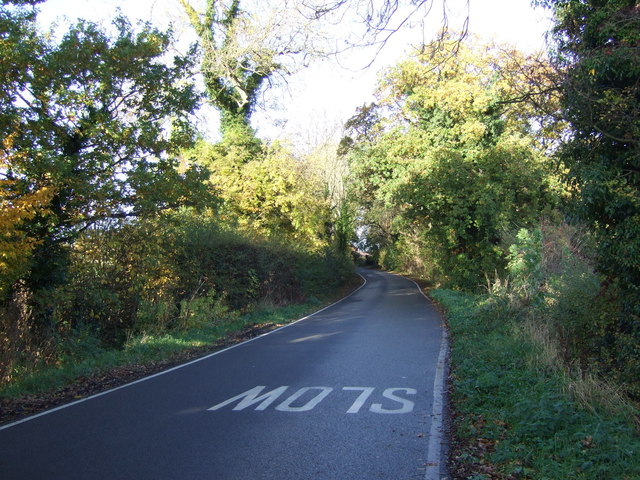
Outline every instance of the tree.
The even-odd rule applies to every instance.
[[[295,9],[290,9],[290,2],[284,2],[283,6],[267,9],[261,6],[261,11],[252,13],[242,7],[240,0],[206,0],[203,11],[198,11],[191,0],[179,0],[187,15],[190,23],[198,37],[201,60],[201,72],[203,76],[207,98],[221,112],[221,128],[224,136],[234,137],[237,142],[244,136],[255,137],[249,122],[265,84],[275,82],[309,60],[315,51],[314,41],[309,19],[296,14]]]
[[[467,42],[460,44],[456,38],[446,37],[419,49],[415,55],[392,68],[380,82],[378,109],[361,110],[358,122],[359,136],[367,140],[351,152],[356,181],[368,212],[370,226],[386,244],[379,246],[395,258],[428,257],[430,273],[460,286],[474,288],[481,282],[485,272],[491,273],[503,265],[505,259],[500,237],[505,230],[534,221],[541,210],[551,202],[548,176],[540,150],[534,140],[540,130],[532,120],[534,105],[531,99],[541,102],[553,102],[548,89],[532,88],[523,76],[516,82],[511,66],[537,63],[538,59],[529,59],[508,48]],[[376,130],[368,126],[379,114],[386,114]]]
[[[44,186],[32,191],[16,195],[18,180],[0,177],[0,298],[4,298],[14,283],[28,272],[29,266],[29,260],[35,248],[41,240],[29,236],[24,230],[24,225],[38,216],[47,215],[46,205],[51,201],[54,192],[48,187]],[[3,153],[10,149],[11,137],[4,140],[5,147],[0,152],[0,170],[6,170],[14,162]]]
[[[308,249],[315,249],[323,246],[326,240],[324,228],[328,217],[329,205],[326,198],[322,179],[309,163],[295,157],[284,145],[276,144],[264,148],[259,156],[238,146],[231,148],[222,148],[223,142],[214,145],[201,141],[186,154],[212,171],[209,180],[211,187],[223,202],[217,212],[222,223],[246,232],[276,239],[285,240]]]
[[[343,40],[346,45],[345,50],[356,48],[376,47],[374,56],[368,66],[374,62],[376,56],[386,45],[392,37],[404,28],[416,22],[422,21],[433,12],[434,2],[430,0],[384,0],[377,2],[365,0],[303,0],[298,8],[305,16],[316,19],[327,17],[349,18],[356,20],[351,24],[346,36]],[[449,31],[448,2],[444,0],[442,4],[441,15],[441,30],[443,34]],[[455,29],[460,32],[459,41],[466,35],[468,24],[468,14],[469,6],[467,1],[467,14],[462,24]],[[344,51],[339,49],[336,53]]]
[[[380,3],[356,0],[322,1],[310,0],[287,0],[268,4],[246,0],[179,0],[198,39],[201,68],[208,100],[221,112],[221,133],[236,142],[244,142],[256,136],[250,126],[250,118],[259,101],[259,97],[266,87],[280,84],[290,74],[307,66],[312,59],[336,55],[355,48],[377,46],[375,57],[393,35],[413,18],[428,15],[432,5],[428,0],[411,1],[386,0]],[[443,12],[443,25],[446,25],[446,8]],[[347,29],[338,26],[350,22]]]
[[[575,192],[572,213],[574,218],[589,225],[595,235],[597,268],[604,277],[603,291],[618,297],[622,310],[615,326],[609,334],[615,346],[612,350],[612,363],[627,372],[622,375],[632,382],[639,376],[640,340],[640,107],[640,56],[637,51],[640,40],[640,9],[636,0],[546,0],[538,2],[553,9],[557,21],[552,35],[555,41],[554,61],[564,74],[562,103],[564,118],[570,123],[571,133],[559,152],[559,157],[568,169],[568,176]]]
[[[554,7],[557,20],[554,34],[557,44],[555,60],[566,72],[563,88],[563,101],[564,113],[572,128],[572,136],[564,145],[560,156],[570,170],[570,177],[578,190],[577,214],[593,228],[599,239],[600,271],[621,282],[629,293],[637,290],[640,283],[640,219],[640,112],[639,106],[640,86],[637,80],[640,73],[640,57],[637,53],[637,46],[640,41],[640,10],[633,0],[608,0],[603,2],[583,1],[551,1],[543,3]],[[640,316],[640,301],[636,313]]]
[[[38,34],[35,25],[35,12],[27,7],[3,5],[0,10],[3,41],[0,45],[0,53],[4,59],[0,68],[0,134],[5,140],[2,146],[2,198],[19,218],[19,231],[33,246],[28,282],[31,289],[50,288],[64,280],[66,268],[66,249],[83,230],[105,219],[144,216],[194,200],[204,189],[200,186],[204,171],[194,167],[177,172],[177,152],[191,141],[190,114],[196,105],[197,96],[188,78],[192,64],[185,58],[168,59],[166,55],[171,36],[145,25],[137,33],[123,17],[114,21],[116,35],[112,39],[95,24],[81,21],[56,43]],[[21,205],[38,205],[19,215]]]
[[[349,169],[347,158],[339,153],[341,147],[335,140],[337,132],[342,128],[336,125],[323,125],[319,122],[310,128],[309,134],[316,137],[308,144],[313,146],[302,158],[311,174],[317,177],[323,188],[322,197],[322,202],[327,208],[327,213],[325,217],[325,233],[334,248],[342,254],[348,253],[355,237],[354,204],[348,183]]]

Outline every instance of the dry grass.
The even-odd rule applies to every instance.
[[[23,369],[29,369],[48,362],[53,358],[55,348],[50,339],[39,336],[34,333],[32,313],[29,304],[31,299],[28,290],[18,283],[12,297],[5,304],[0,307],[0,387],[12,381],[17,365],[21,365]]]
[[[566,389],[576,401],[584,408],[596,414],[601,413],[614,416],[623,416],[633,420],[638,430],[640,430],[640,405],[636,404],[625,395],[621,387],[591,373],[586,373],[577,367],[565,364],[559,343],[554,337],[548,324],[542,319],[530,318],[517,327],[522,338],[532,343],[536,347],[531,357],[531,367],[559,371],[565,379]]]
[[[618,416],[623,416],[631,419],[635,422],[636,429],[640,430],[640,409],[638,405],[633,403],[624,393],[620,387],[603,379],[590,374],[583,375],[572,375],[567,380],[568,389],[572,396],[582,405],[595,413],[604,412],[611,415]]]

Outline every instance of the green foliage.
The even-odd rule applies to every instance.
[[[620,299],[614,295],[621,293],[612,286],[603,289],[602,278],[595,270],[587,254],[593,250],[586,232],[568,225],[545,222],[538,228],[519,231],[510,247],[509,276],[507,280],[496,279],[490,287],[492,311],[510,312],[511,315],[528,318],[534,327],[542,332],[554,362],[573,374],[595,376],[608,379],[629,396],[637,398],[640,387],[637,367],[639,358],[631,337],[625,331],[619,320],[622,308]]]
[[[602,306],[597,300],[599,293],[599,279],[585,262],[581,261],[569,252],[567,252],[561,273],[546,279],[544,316],[549,322],[557,337],[558,342],[561,347],[563,359],[568,366],[575,361],[579,367],[586,369],[589,363],[587,359],[594,360],[597,355],[597,344],[602,341],[605,334],[604,326],[599,324],[603,314],[601,310]]]
[[[405,203],[404,218],[423,230],[423,235],[431,247],[434,260],[440,267],[440,277],[449,277],[454,284],[473,289],[478,285],[485,272],[491,272],[503,267],[504,252],[501,246],[501,233],[514,224],[526,224],[532,222],[550,199],[543,167],[527,147],[504,140],[500,147],[488,149],[481,154],[467,157],[454,151],[442,152],[415,164],[395,193],[397,200]]]
[[[286,244],[246,237],[221,228],[214,217],[198,216],[184,210],[180,213],[142,222],[125,224],[106,232],[98,231],[88,233],[78,244],[73,257],[72,278],[64,290],[71,299],[59,316],[75,324],[91,323],[100,329],[107,339],[119,332],[115,341],[124,341],[122,335],[128,331],[162,331],[189,322],[206,308],[221,311],[227,306],[241,311],[261,300],[280,305],[301,300],[310,292],[317,292],[324,281],[329,289],[342,283],[350,271],[337,269],[335,262],[321,254],[312,254],[292,248]],[[317,282],[309,277],[315,273],[321,275]],[[326,279],[330,275],[335,275],[333,282]]]
[[[2,81],[0,120],[0,135],[7,140],[2,145],[3,196],[14,207],[37,192],[49,191],[48,197],[38,205],[37,213],[23,217],[17,228],[33,245],[26,280],[30,289],[44,301],[52,288],[66,282],[69,247],[82,231],[106,219],[151,215],[160,210],[190,203],[206,202],[209,198],[202,182],[206,173],[199,167],[183,165],[182,171],[178,172],[177,151],[190,143],[192,135],[189,117],[199,100],[191,83],[186,80],[192,67],[188,59],[165,55],[172,37],[145,24],[137,31],[123,18],[114,19],[115,35],[111,37],[95,24],[83,21],[73,27],[57,42],[38,33],[35,27],[35,16],[22,9],[3,7],[0,12],[5,32],[1,53],[6,60],[0,69]],[[49,307],[34,312],[45,324],[51,320]]]
[[[361,200],[369,234],[382,253],[411,261],[403,268],[413,268],[410,264],[429,265],[429,276],[459,287],[476,289],[486,273],[501,270],[505,264],[505,252],[501,244],[502,233],[516,225],[531,225],[542,211],[554,203],[552,172],[541,153],[531,121],[534,116],[532,104],[522,103],[517,111],[511,107],[513,99],[531,87],[515,68],[514,64],[529,64],[533,70],[533,61],[507,49],[467,42],[459,45],[457,40],[446,39],[427,45],[387,73],[380,86],[381,107],[368,106],[348,123],[357,141],[352,140],[349,151],[354,179],[355,196]],[[425,253],[429,259],[411,260],[412,252]]]
[[[171,265],[172,277],[176,279],[175,284],[180,286],[179,295],[186,296],[194,292],[214,289],[224,295],[226,300],[233,308],[242,309],[262,298],[267,298],[275,304],[284,304],[301,299],[304,295],[297,273],[297,253],[283,245],[248,238],[229,231],[221,230],[215,220],[203,218],[185,218],[178,227],[166,232],[164,238],[172,237],[164,252]]]
[[[454,411],[454,433],[458,450],[453,467],[458,473],[467,475],[481,471],[492,472],[492,478],[514,477],[540,480],[555,478],[571,479],[636,478],[640,473],[640,465],[637,454],[640,442],[628,418],[586,412],[567,393],[566,379],[537,362],[540,346],[519,334],[521,325],[513,314],[502,315],[487,328],[486,319],[497,315],[491,307],[491,300],[485,296],[474,296],[447,290],[432,291],[432,296],[445,307],[451,331],[452,399]]]
[[[202,141],[184,155],[211,171],[210,183],[223,202],[219,211],[220,218],[224,224],[248,233],[291,242],[310,249],[320,249],[329,242],[326,226],[332,221],[329,201],[325,194],[326,186],[317,169],[310,163],[296,157],[283,145],[277,143],[270,146],[262,146],[258,149],[251,143],[231,144],[224,138],[220,143],[212,144]]]
[[[640,60],[636,50],[640,39],[640,12],[634,0],[578,1],[549,1],[541,2],[552,8],[556,16],[554,61],[566,72],[563,85],[563,113],[574,133],[563,145],[559,155],[568,169],[568,176],[574,187],[573,215],[589,226],[595,236],[597,269],[607,278],[603,286],[611,289],[610,296],[617,296],[621,308],[615,335],[626,338],[619,345],[618,356],[638,359],[640,339],[640,157],[638,150],[640,119],[638,115]]]
[[[508,262],[507,269],[509,276],[514,288],[518,290],[520,295],[526,299],[533,299],[539,292],[543,278],[542,265],[542,254],[543,240],[542,231],[538,229],[529,230],[525,229],[520,229],[516,236],[516,243],[509,246],[509,253],[507,257]]]
[[[279,36],[277,30],[281,29],[282,18],[275,25],[259,26],[257,20],[244,9],[238,0],[223,1],[205,0],[203,11],[198,11],[190,0],[179,0],[198,38],[198,47],[197,52],[201,58],[200,70],[204,80],[206,95],[210,103],[221,112],[221,130],[224,140],[234,143],[241,137],[247,140],[256,140],[255,134],[249,123],[263,85],[278,75],[286,71],[279,58],[286,54],[293,54],[287,41],[281,39],[287,46],[275,46],[269,35]],[[292,37],[289,42],[296,41]]]
[[[111,39],[94,24],[83,22],[72,28],[57,45],[35,36],[32,49],[19,59],[31,74],[25,79],[8,77],[3,90],[3,104],[7,109],[0,118],[0,126],[4,137],[12,136],[13,142],[5,146],[13,156],[7,175],[22,182],[18,187],[27,192],[40,185],[49,185],[57,192],[51,202],[51,214],[41,220],[40,230],[46,228],[49,236],[56,239],[70,237],[98,220],[112,216],[141,214],[189,199],[188,190],[197,186],[195,170],[180,176],[175,168],[177,164],[171,156],[190,141],[188,116],[195,106],[196,96],[191,85],[181,82],[191,67],[185,59],[175,58],[172,66],[159,63],[172,37],[147,26],[136,33],[124,18],[115,19],[116,37]],[[7,78],[17,65],[4,63]],[[167,120],[172,120],[173,128],[167,133]]]

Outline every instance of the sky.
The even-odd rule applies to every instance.
[[[262,138],[288,140],[301,150],[340,134],[340,126],[355,113],[357,107],[374,100],[374,92],[379,72],[406,57],[412,46],[430,40],[440,30],[443,6],[435,4],[425,21],[394,36],[381,52],[376,55],[373,51],[360,51],[341,56],[339,60],[318,62],[306,69],[289,77],[286,85],[267,93],[264,98],[269,107],[258,109],[252,117],[252,124]],[[468,16],[469,31],[484,39],[513,44],[523,51],[531,52],[545,49],[545,34],[551,24],[548,11],[532,8],[528,0],[446,0],[448,26],[453,30],[459,30]],[[82,18],[107,24],[119,8],[128,18],[149,21],[162,28],[171,23],[182,38],[189,39],[191,34],[177,0],[47,0],[40,8],[39,20],[45,29],[55,21],[62,24]],[[200,127],[210,139],[215,140],[218,133],[217,112],[204,108],[198,115]],[[376,59],[370,67],[364,68],[372,59]]]

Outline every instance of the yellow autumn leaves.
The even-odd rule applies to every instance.
[[[17,279],[26,269],[30,255],[37,243],[36,239],[27,235],[20,227],[27,220],[32,220],[37,214],[46,214],[46,206],[54,193],[51,188],[44,186],[28,191],[21,191],[18,180],[12,178],[11,173],[12,157],[16,155],[11,153],[12,138],[10,137],[4,140],[0,152],[0,294],[4,293],[11,283]]]

